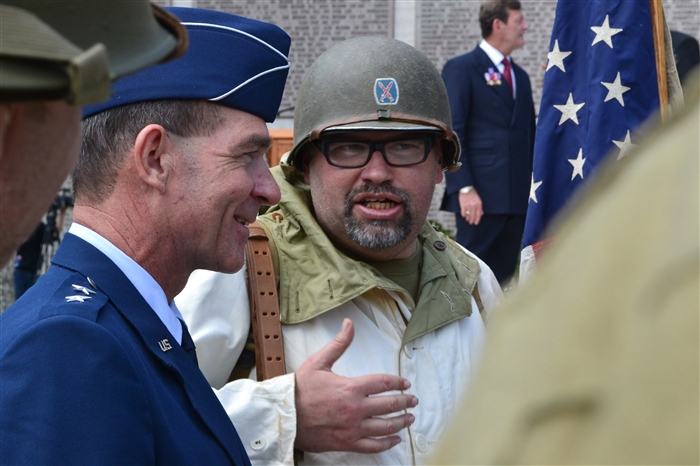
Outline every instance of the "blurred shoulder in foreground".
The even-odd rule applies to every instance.
[[[654,130],[629,158],[608,167],[560,222],[556,237],[533,280],[511,297],[506,306],[495,316],[482,367],[467,401],[433,463],[444,464],[699,464],[699,211],[698,84],[700,76],[695,72],[693,89],[686,96],[687,106],[665,125]]]

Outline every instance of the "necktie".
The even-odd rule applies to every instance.
[[[502,62],[504,64],[504,68],[503,77],[508,84],[510,88],[511,94],[513,93],[513,85],[511,73],[511,66],[510,61],[506,58],[504,58]]]
[[[182,333],[181,346],[186,353],[194,363],[198,367],[197,354],[196,356],[195,346],[194,342],[189,332],[185,323],[181,319]]]

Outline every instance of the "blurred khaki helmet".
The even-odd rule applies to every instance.
[[[80,1],[46,0],[0,0],[0,98],[5,101],[65,99],[76,105],[84,105],[106,99],[111,95],[111,81],[155,63],[169,60],[183,54],[187,47],[187,33],[176,17],[145,0],[113,1],[84,0]]]
[[[292,151],[286,156],[284,163],[301,169],[302,148],[308,143],[335,132],[362,131],[416,131],[436,133],[441,144],[443,156],[443,168],[455,172],[459,167],[460,146],[458,137],[452,130],[450,107],[446,90],[439,72],[426,56],[406,43],[394,39],[374,37],[362,37],[345,41],[333,47],[320,56],[307,72],[300,87],[294,114],[294,143]]]

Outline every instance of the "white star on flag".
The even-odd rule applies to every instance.
[[[606,102],[610,100],[615,99],[624,107],[623,94],[631,89],[630,87],[624,86],[621,83],[620,71],[618,72],[615,80],[611,83],[602,82],[600,83],[608,89],[608,93],[604,101]]]
[[[577,112],[585,105],[585,103],[577,104],[574,103],[572,93],[570,93],[566,104],[562,105],[553,105],[556,109],[562,112],[562,114],[558,125],[560,126],[566,121],[570,119],[578,125],[579,123],[577,116]]]
[[[623,141],[617,141],[613,140],[612,142],[620,149],[620,151],[616,160],[619,160],[626,156],[636,145],[631,143],[631,137],[628,129],[626,135]]]
[[[604,22],[601,26],[594,26],[590,28],[596,33],[596,36],[591,44],[592,46],[599,42],[605,42],[612,50],[613,46],[612,41],[612,36],[619,33],[624,30],[620,28],[611,28],[609,25],[609,15],[606,15]]]
[[[581,147],[577,155],[579,156],[575,159],[568,159],[569,163],[573,166],[573,170],[571,178],[572,181],[578,174],[583,180],[583,166],[586,161],[582,154],[583,151]]]
[[[607,158],[634,158],[637,150],[630,142],[636,142],[637,134],[625,137],[626,132],[633,132],[659,109],[659,87],[656,70],[653,25],[662,13],[659,0],[561,0],[556,3],[556,13],[548,47],[541,101],[540,111],[537,119],[532,171],[535,175],[531,182],[524,233],[519,278],[526,277],[536,261],[536,257],[544,248],[552,221],[593,177]],[[542,182],[537,189],[533,181]]]
[[[536,194],[536,190],[539,188],[542,183],[541,181],[537,182],[534,181],[534,174],[533,172],[532,177],[530,193],[530,200],[532,200],[536,203],[538,202]]]
[[[573,52],[568,52],[560,51],[559,47],[558,40],[555,40],[554,46],[551,52],[548,53],[548,64],[546,70],[547,71],[554,66],[558,67],[561,71],[566,72],[563,60]]]

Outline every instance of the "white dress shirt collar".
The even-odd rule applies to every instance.
[[[483,38],[479,45],[479,46],[489,57],[494,64],[499,67],[500,72],[502,73],[504,65],[503,66],[502,61],[505,57],[503,54],[490,44]]]
[[[173,299],[169,304],[162,288],[148,272],[132,259],[106,239],[91,229],[74,222],[68,232],[80,238],[94,246],[109,258],[125,275],[160,319],[180,345],[182,338],[182,327],[180,321],[182,316]]]

